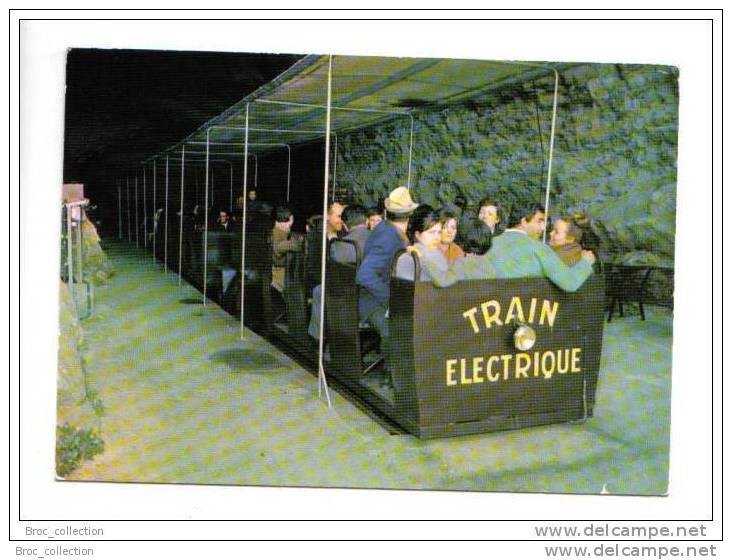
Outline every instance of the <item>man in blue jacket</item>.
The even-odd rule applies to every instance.
[[[391,263],[394,256],[400,249],[404,249],[409,243],[406,233],[409,217],[418,206],[412,199],[408,189],[404,187],[399,187],[390,193],[384,204],[387,214],[387,219],[379,224],[372,232],[365,245],[363,261],[357,272],[356,281],[359,287],[359,319],[373,326],[381,337],[381,350],[388,362],[388,318],[387,314],[389,303]]]

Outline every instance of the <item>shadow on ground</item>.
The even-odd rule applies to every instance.
[[[283,367],[285,364],[275,356],[269,353],[250,349],[232,348],[218,351],[208,356],[210,360],[228,365],[233,371],[242,370],[246,370],[247,373],[255,372],[262,373]]]

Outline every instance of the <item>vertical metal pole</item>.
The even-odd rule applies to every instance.
[[[209,173],[210,140],[210,129],[207,129],[206,134],[206,158],[205,181],[204,221],[203,253],[203,305],[206,306],[207,280],[207,245],[208,223],[208,195]]]
[[[246,154],[244,154],[244,165],[241,176],[241,191],[244,196],[244,201],[248,198],[249,193],[247,191],[247,160],[248,158]],[[244,217],[244,212],[245,202],[242,203],[241,209],[242,213],[242,220]],[[246,149],[246,135],[247,137],[246,129],[244,129],[244,146]]]
[[[117,179],[118,203],[118,238],[121,240],[123,236],[122,231],[122,207],[121,209],[122,204],[121,183],[121,179]]]
[[[165,204],[164,213],[165,217],[164,234],[164,269],[166,274],[168,269],[168,262],[167,264],[168,256],[168,209],[169,187],[169,157],[166,153],[165,178]]]
[[[328,183],[330,147],[331,101],[332,67],[332,62],[333,56],[329,54],[326,114],[326,139],[324,172],[323,219],[321,257],[321,300],[319,313],[320,317],[319,347],[318,356],[319,367],[318,384],[318,391],[319,397],[324,390],[327,399],[328,407],[331,408],[332,404],[329,393],[323,362],[324,338],[324,328],[325,320],[324,313],[326,298],[326,270],[325,266],[327,243],[327,229],[325,226],[325,221],[328,209]]]
[[[244,158],[243,183],[243,195],[242,222],[242,242],[241,265],[240,308],[240,338],[244,340],[244,309],[245,277],[245,259],[247,204],[248,197],[247,186],[248,158],[248,142],[249,120],[249,102],[246,106],[245,127]]]
[[[412,161],[413,145],[414,123],[414,117],[410,114],[409,116],[411,121],[410,128],[409,154],[408,157],[408,166],[407,189],[409,190],[411,186],[411,175]]]
[[[199,171],[194,168],[195,190],[195,205],[199,205],[200,198],[199,193],[199,181],[198,172]],[[195,162],[195,155],[193,161]]]
[[[185,144],[182,148],[181,169],[181,179],[180,202],[179,240],[178,271],[178,285],[181,286],[182,276],[182,252],[183,230],[184,204],[185,155]]]
[[[338,138],[336,134],[334,138],[333,171],[332,186],[333,190],[333,194],[332,201],[336,200],[335,199],[336,184],[337,162],[337,158]]]
[[[230,214],[233,210],[233,166],[230,162],[229,164],[230,170],[230,195],[229,212]]]
[[[139,222],[138,211],[139,207],[138,194],[138,177],[136,172],[135,179],[135,233],[136,247],[140,248],[139,247]]]
[[[152,212],[153,220],[152,224],[153,228],[153,261],[157,260],[156,259],[156,235],[158,223],[157,224],[156,218],[158,217],[156,203],[156,179],[157,175],[156,166],[156,159],[153,159],[153,210]]]
[[[287,144],[288,156],[287,179],[287,202],[291,201],[290,200],[290,190],[291,168],[291,147]]]
[[[84,279],[83,274],[83,234],[82,229],[84,218],[84,210],[82,206],[78,206],[79,212],[79,221],[77,225],[77,244],[78,262],[77,266],[79,282],[83,283]]]
[[[66,205],[66,222],[67,244],[67,257],[68,281],[69,289],[73,290],[73,238],[71,211],[70,206]],[[73,291],[72,292],[73,297]]]
[[[146,167],[147,166],[143,165],[143,230],[144,236],[143,245],[146,249],[147,247],[147,211],[146,183]]]
[[[555,135],[555,130],[557,110],[559,75],[555,68],[554,70],[555,78],[552,117],[550,138],[549,151],[549,155],[546,190],[545,201],[545,215],[548,219],[550,197],[553,154]],[[546,242],[547,231],[545,227],[543,234],[543,242]]]
[[[127,219],[127,225],[128,241],[132,242],[131,241],[131,224],[130,201],[130,195],[129,175],[126,176],[126,187]]]

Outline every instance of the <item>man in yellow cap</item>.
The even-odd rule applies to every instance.
[[[381,339],[381,351],[387,359],[388,331],[388,317],[391,265],[394,255],[409,244],[406,231],[410,215],[420,205],[412,200],[409,190],[402,186],[392,191],[384,204],[388,218],[376,226],[367,240],[364,250],[364,258],[357,272],[356,281],[359,287],[359,316],[361,321],[369,323],[377,330]]]

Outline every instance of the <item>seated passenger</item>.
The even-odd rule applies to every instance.
[[[269,210],[266,213],[258,210],[250,210],[247,206],[246,221],[246,228],[247,232],[256,232],[269,231],[273,229],[275,221],[272,215],[272,207],[263,202],[262,206],[265,210]]]
[[[464,240],[463,248],[467,258],[472,258],[486,254],[491,247],[492,241],[492,236],[490,231],[480,219],[472,218],[466,222],[462,232]]]
[[[249,189],[247,193],[247,202],[246,200],[247,213],[252,212],[262,212],[262,201],[257,199],[257,191],[253,189]],[[241,201],[241,206],[243,209],[244,201],[244,196],[240,197]],[[270,206],[269,211],[273,210]]]
[[[272,232],[272,287],[281,293],[284,289],[284,282],[286,258],[286,253],[290,251],[298,251],[302,249],[302,237],[297,237],[291,238],[290,234],[292,225],[294,222],[294,216],[289,208],[282,206],[278,206],[274,213],[275,223]]]
[[[252,207],[256,202],[256,212],[262,215],[269,217],[273,217],[273,213],[274,209],[272,205],[264,201],[257,200],[251,203]]]
[[[338,202],[333,202],[328,209],[327,220],[327,240],[330,240],[345,234],[344,229],[344,224],[342,219],[342,215],[346,206]]]
[[[574,222],[582,232],[581,244],[583,248],[592,251],[596,256],[600,254],[601,242],[599,235],[595,232],[595,225],[591,219],[588,216],[581,212],[575,212],[572,217]]]
[[[383,215],[381,211],[376,207],[372,207],[367,210],[367,222],[369,230],[373,230],[377,225],[383,221]]]
[[[501,232],[497,228],[502,220],[501,212],[497,203],[490,198],[484,198],[479,202],[479,206],[478,218],[489,228],[491,235],[497,235]]]
[[[204,223],[203,213],[204,211],[200,205],[196,204],[194,206],[191,214],[194,230],[198,231],[203,229]]]
[[[408,237],[412,243],[410,252],[415,252],[419,255],[420,263],[430,262],[437,270],[446,272],[448,268],[448,262],[440,247],[442,232],[442,225],[438,215],[431,206],[425,204],[419,206],[414,212],[410,218],[407,230]],[[395,272],[397,277],[414,281],[415,273],[414,261],[410,254],[405,253],[398,259]],[[429,281],[431,276],[429,267],[421,266],[419,281]]]
[[[486,255],[491,247],[492,237],[490,231],[482,221],[477,218],[468,219],[461,227],[464,243],[465,257],[457,261],[445,271],[429,259],[421,259],[421,254],[417,251],[423,270],[426,268],[433,284],[438,287],[448,287],[461,280],[478,279],[488,279],[496,277],[494,268],[489,257]]]
[[[371,233],[367,226],[366,210],[361,205],[349,205],[343,212],[343,220],[349,232],[343,239],[354,241],[359,248],[360,253],[363,257],[366,241]],[[318,339],[320,331],[320,309],[322,297],[322,287],[319,282],[312,290],[312,300],[311,313],[308,332],[311,337]],[[352,245],[347,243],[335,243],[331,246],[330,258],[337,262],[344,263],[357,263],[356,251]]]
[[[218,231],[227,232],[233,230],[233,225],[230,219],[229,213],[225,210],[221,209],[218,216],[215,229]]]
[[[309,217],[306,221],[305,275],[306,289],[311,290],[321,282],[322,243],[323,219],[322,215],[318,214]]]
[[[459,214],[459,218],[465,215],[468,204],[467,199],[462,194],[458,194],[452,204],[452,206],[456,208]]]
[[[445,207],[440,211],[439,220],[442,227],[441,234],[441,239],[438,248],[445,256],[450,267],[458,260],[465,256],[464,251],[455,241],[458,231],[458,221],[459,215],[449,207]]]
[[[312,290],[317,285],[321,282],[322,241],[323,221],[322,216],[312,216],[306,221],[307,240],[305,266],[305,279],[308,290]],[[330,240],[344,234],[344,225],[342,219],[342,214],[345,206],[338,202],[333,202],[328,209],[326,221],[326,239]]]
[[[342,218],[348,233],[343,239],[353,241],[357,244],[361,256],[363,256],[367,239],[368,239],[371,232],[368,228],[366,210],[361,206],[356,204],[347,206],[343,212]],[[344,263],[356,263],[356,253],[354,249],[350,244],[344,243],[336,243],[331,246],[331,257],[334,261]]]
[[[359,287],[359,316],[361,321],[371,324],[379,333],[382,343],[382,352],[388,359],[388,321],[387,312],[389,304],[391,265],[392,259],[397,252],[407,246],[408,242],[406,231],[410,215],[419,206],[412,199],[408,189],[404,187],[399,187],[391,192],[385,203],[388,218],[376,226],[366,243],[364,258],[357,272],[356,282]]]
[[[592,265],[595,261],[595,257],[591,251],[582,251],[582,257],[579,263],[573,267],[567,267],[549,247],[538,240],[546,227],[544,209],[540,204],[531,204],[524,207],[515,208],[508,223],[509,227],[503,234],[494,238],[491,250],[488,254],[495,269],[497,278],[546,277],[564,291],[573,292],[579,289],[592,272]]]
[[[317,228],[319,223],[322,222],[322,215],[318,214],[316,215],[312,215],[307,218],[305,228],[307,233],[309,233]]]
[[[573,266],[579,262],[582,257],[582,247],[580,243],[582,239],[582,231],[573,220],[571,217],[562,217],[555,220],[551,231],[549,244],[565,264],[569,266]]]

